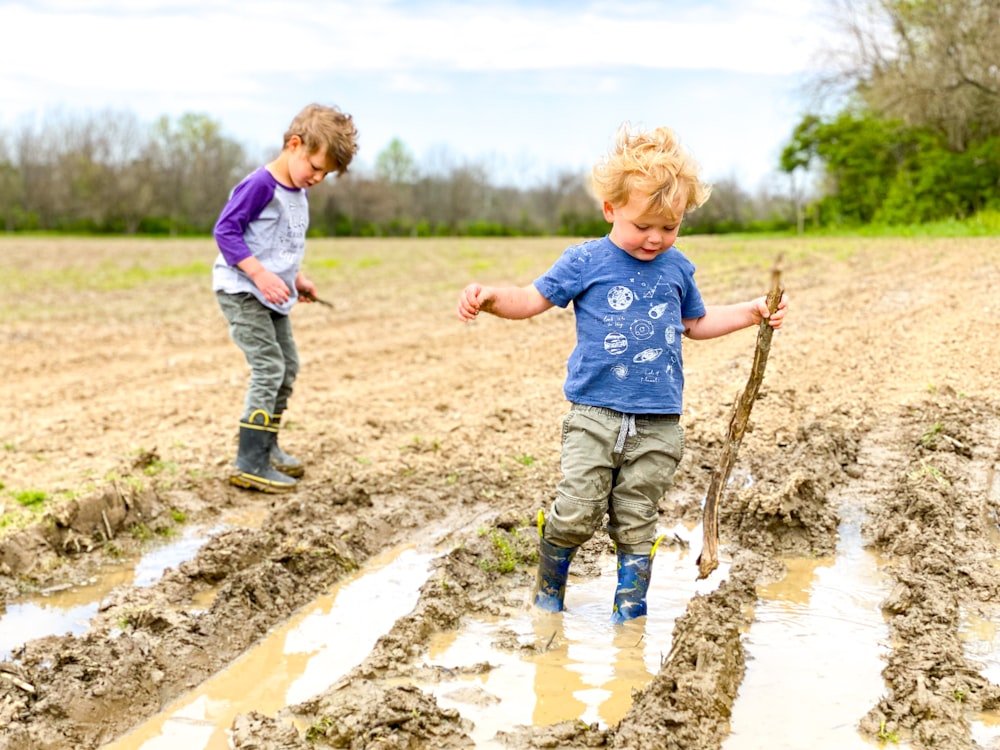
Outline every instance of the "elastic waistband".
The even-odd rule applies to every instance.
[[[572,403],[572,410],[588,411],[603,415],[613,419],[617,420],[627,417],[652,421],[679,422],[681,416],[677,414],[643,413],[629,414],[605,407]]]

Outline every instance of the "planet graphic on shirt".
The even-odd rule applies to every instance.
[[[633,362],[638,363],[648,363],[653,361],[660,357],[664,350],[661,348],[648,348],[637,354],[633,357]]]
[[[654,333],[654,326],[650,321],[642,319],[636,319],[630,326],[630,332],[634,338],[641,341],[650,338]]]
[[[665,340],[667,344],[672,346],[676,340],[676,330],[672,327],[668,327],[665,331]]]
[[[619,355],[625,352],[628,348],[628,340],[623,334],[614,331],[607,334],[604,341],[604,349],[610,354],[615,355]]]
[[[620,380],[625,380],[628,375],[629,369],[627,365],[621,363],[617,363],[611,367],[611,371],[614,377]]]
[[[633,292],[627,287],[619,285],[611,288],[608,293],[607,297],[609,306],[615,310],[624,310],[628,308],[634,300]]]

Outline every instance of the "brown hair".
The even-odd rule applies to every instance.
[[[346,173],[351,162],[358,149],[357,138],[357,131],[351,116],[342,112],[336,106],[326,106],[314,103],[307,106],[297,114],[284,135],[284,146],[287,146],[292,136],[298,136],[309,153],[323,152],[331,172],[335,172],[339,175]]]

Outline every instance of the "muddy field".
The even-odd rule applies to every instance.
[[[0,464],[0,615],[25,598],[93,581],[153,543],[222,517],[256,517],[259,523],[230,524],[150,586],[115,586],[81,634],[49,635],[19,644],[0,665],[0,749],[91,749],[113,742],[226,667],[320,595],[388,549],[405,544],[434,548],[434,565],[413,606],[349,669],[308,700],[274,710],[243,710],[227,728],[232,748],[474,748],[472,720],[420,688],[447,671],[489,672],[490,662],[450,669],[428,666],[430,643],[472,617],[526,617],[536,556],[535,513],[549,504],[556,480],[565,359],[572,345],[572,313],[556,309],[524,323],[489,318],[463,326],[453,314],[459,290],[468,281],[528,283],[557,257],[566,240],[312,241],[305,266],[332,307],[300,304],[292,315],[304,367],[281,434],[283,445],[309,467],[297,493],[270,498],[225,484],[247,372],[209,291],[210,241],[0,240],[0,336],[5,354],[0,390],[6,408]],[[699,267],[698,280],[709,303],[738,301],[767,292],[770,266],[780,254],[791,308],[784,328],[773,339],[766,377],[721,510],[723,565],[686,604],[666,642],[651,644],[663,657],[616,724],[577,720],[504,727],[489,742],[495,747],[711,750],[726,745],[750,660],[760,588],[781,579],[794,560],[835,557],[844,514],[860,517],[861,538],[888,580],[880,606],[885,628],[882,695],[849,721],[863,742],[926,748],[982,748],[971,727],[1000,708],[1000,688],[962,642],[963,620],[996,621],[1000,608],[997,562],[1000,543],[1000,240],[740,240],[692,237],[679,243]],[[736,396],[749,375],[755,330],[711,341],[686,343],[686,453],[673,488],[661,502],[662,527],[695,527]],[[512,631],[497,639],[500,649],[541,654],[558,646],[558,615],[538,615],[537,638]],[[574,561],[569,592],[597,574],[610,545],[600,533]],[[835,748],[817,726],[801,747]]]

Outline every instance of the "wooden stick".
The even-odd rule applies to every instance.
[[[698,580],[704,579],[718,567],[719,535],[718,522],[719,502],[733,466],[748,423],[751,410],[763,379],[773,331],[766,318],[759,325],[755,352],[750,375],[746,386],[734,405],[733,411],[719,463],[712,475],[703,513],[703,549],[697,560],[699,572]],[[776,311],[783,293],[780,268],[781,258],[779,254],[771,271],[771,289],[767,296],[767,307],[772,314]]]

